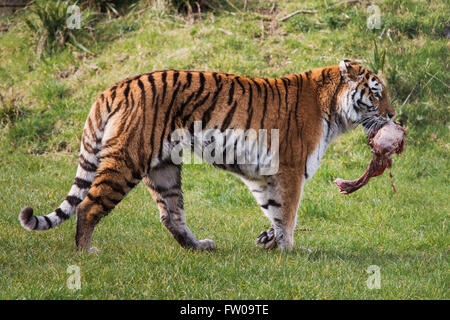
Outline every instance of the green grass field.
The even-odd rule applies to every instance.
[[[62,48],[40,52],[39,39],[23,21],[31,14],[27,11],[1,18],[0,46],[0,299],[449,299],[449,138],[450,41],[442,32],[449,23],[450,9],[447,1],[412,1],[388,0],[377,2],[381,13],[381,29],[368,30],[366,21],[370,15],[366,6],[358,4],[330,6],[340,1],[250,1],[244,10],[244,1],[215,1],[217,8],[197,15],[178,14],[166,1],[143,1],[117,17],[104,15],[93,24],[93,31],[80,40],[81,46],[70,44]],[[37,214],[45,214],[54,210],[65,197],[73,181],[82,128],[91,105],[99,93],[112,84],[130,75],[168,68],[222,71],[250,76],[274,77],[303,72],[311,68],[337,64],[343,57],[355,60],[381,73],[387,84],[397,116],[408,130],[405,153],[394,159],[392,172],[398,193],[392,191],[388,172],[372,180],[366,187],[348,196],[340,195],[332,182],[336,177],[355,178],[363,173],[372,156],[361,128],[340,137],[328,150],[316,175],[306,184],[298,213],[296,247],[292,252],[266,251],[256,247],[254,242],[259,233],[270,225],[244,185],[232,175],[206,165],[185,165],[183,175],[187,224],[197,237],[214,239],[218,248],[211,252],[195,252],[182,249],[160,223],[158,210],[145,186],[140,184],[96,227],[92,244],[102,250],[97,256],[74,251],[75,218],[46,233],[27,232],[20,226],[17,215],[24,206],[32,206]],[[66,286],[69,265],[78,265],[81,271],[81,290],[73,291]],[[380,267],[381,289],[368,289],[366,282],[370,275],[366,271],[372,264]],[[299,14],[283,22],[281,18],[298,9],[315,9],[316,14]]]

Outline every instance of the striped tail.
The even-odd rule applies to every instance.
[[[94,104],[86,121],[82,138],[78,166],[74,182],[66,198],[56,210],[44,216],[35,216],[31,207],[24,208],[19,215],[19,220],[22,226],[28,230],[37,230],[41,231],[50,229],[61,224],[75,213],[77,207],[85,198],[90,188],[95,176],[99,161],[99,154],[101,147],[101,143],[108,114],[104,109],[109,107],[105,107],[104,100],[99,100]]]

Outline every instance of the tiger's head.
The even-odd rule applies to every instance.
[[[369,135],[381,128],[385,123],[393,118],[395,111],[390,103],[386,87],[382,80],[372,72],[366,68],[348,60],[344,60],[340,62],[339,67],[344,87],[341,96],[341,115],[346,121],[348,125],[353,126],[362,125],[368,135]]]

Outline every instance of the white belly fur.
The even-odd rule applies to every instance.
[[[324,120],[322,124],[322,134],[318,144],[315,149],[310,155],[307,159],[306,164],[306,170],[305,175],[306,179],[311,179],[319,167],[320,162],[330,142],[335,138],[335,134],[329,134],[329,130],[328,123]]]

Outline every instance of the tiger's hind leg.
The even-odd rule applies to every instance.
[[[125,196],[131,189],[139,183],[141,179],[140,174],[130,168],[119,160],[114,160],[110,157],[109,161],[102,162],[97,171],[96,176],[88,193],[85,199],[81,202],[76,211],[77,215],[76,246],[78,250],[87,250],[90,252],[95,252],[99,250],[95,248],[91,248],[91,238],[95,227],[103,217],[107,215]]]
[[[216,247],[214,241],[208,239],[198,240],[189,229],[186,224],[184,213],[184,207],[183,196],[181,186],[181,166],[170,163],[164,163],[151,169],[147,176],[143,178],[143,182],[148,186],[150,192],[157,203],[160,213],[160,219],[162,223],[182,247],[203,250],[210,250]]]

